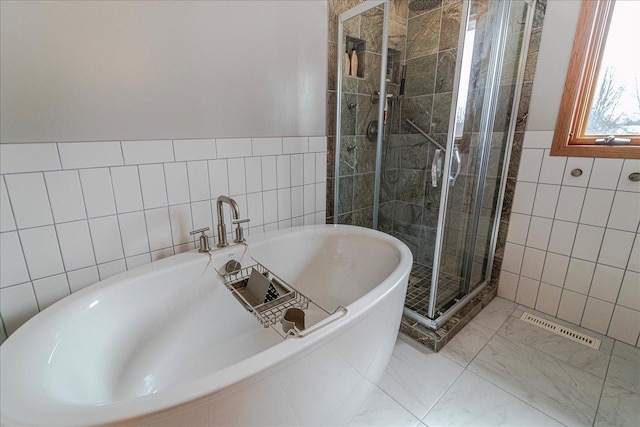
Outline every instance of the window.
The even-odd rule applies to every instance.
[[[565,156],[640,158],[640,50],[637,45],[640,38],[640,28],[637,23],[640,18],[640,1],[583,0],[555,133],[551,154]]]

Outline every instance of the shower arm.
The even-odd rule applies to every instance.
[[[446,149],[432,137],[423,130],[410,119],[406,119],[405,121],[413,128],[417,131],[429,141],[444,152],[446,152]]]

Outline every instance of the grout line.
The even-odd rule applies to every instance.
[[[81,177],[79,172],[77,172],[79,184],[80,184],[80,190],[86,217],[84,220],[86,224],[89,236],[89,241],[90,241],[94,264],[92,264],[96,266],[96,273],[98,273],[97,268],[97,259],[95,251],[95,247],[89,221],[88,211]],[[86,266],[82,268],[87,268]],[[74,269],[70,271],[75,271]],[[69,271],[66,272],[69,273]],[[68,273],[67,276],[68,279]],[[99,274],[98,277],[99,280]],[[69,285],[70,288],[70,282]]]
[[[136,166],[137,170],[138,178],[140,184],[140,188],[142,205],[142,216],[144,223],[146,236],[147,246],[150,254],[151,250],[150,239],[149,235],[148,226],[146,218],[146,216],[144,213],[145,210],[144,193],[142,189],[142,182],[141,178],[140,167]],[[128,265],[127,268],[128,270]]]
[[[118,238],[121,244],[122,254],[124,260],[124,258],[126,253],[124,248],[124,244],[122,238],[122,232],[120,224],[120,214],[115,194],[116,191],[113,182],[112,171],[112,167],[108,168],[109,174],[113,195],[114,203],[116,210],[116,220],[118,228]],[[98,268],[98,274],[101,281],[102,279],[100,274],[100,270]],[[126,262],[125,264],[125,271],[126,269]],[[113,262],[112,260],[108,262]]]
[[[62,253],[57,227],[55,223],[55,215],[54,215],[50,196],[46,178],[43,171],[42,176],[43,182],[45,187],[45,191],[47,196],[47,200],[51,213],[53,222],[52,226],[55,234],[60,258],[62,264],[63,272],[59,273],[55,275],[64,274],[67,282],[67,288],[69,291],[69,296],[72,292],[69,283],[68,277],[66,273],[67,268]],[[38,305],[40,311],[40,304],[38,300],[38,296],[35,290],[35,286],[36,285],[32,284]]]

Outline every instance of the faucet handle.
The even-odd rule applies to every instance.
[[[202,234],[199,238],[199,247],[198,252],[204,253],[209,252],[210,248],[209,245],[208,236],[206,235],[206,231],[208,231],[210,227],[207,227],[196,230],[190,232],[190,235],[194,235],[200,233]]]
[[[248,218],[244,218],[246,219],[238,219],[232,220],[232,224],[236,225],[238,224],[247,223],[245,222],[250,222],[250,219]]]

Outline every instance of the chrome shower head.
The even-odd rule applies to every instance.
[[[408,6],[410,10],[415,11],[427,11],[436,8],[440,6],[443,0],[414,0],[410,1]]]

